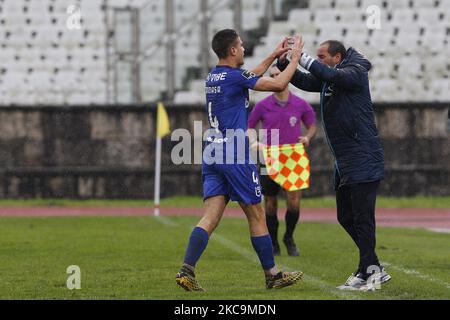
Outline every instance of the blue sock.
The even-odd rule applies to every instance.
[[[269,234],[265,235],[256,237],[251,237],[251,241],[254,248],[258,256],[262,266],[264,270],[268,270],[274,267],[275,265],[272,242]]]
[[[195,227],[192,232],[190,236],[189,242],[184,259],[184,263],[194,267],[205,249],[207,245],[209,237],[207,231],[199,227]]]

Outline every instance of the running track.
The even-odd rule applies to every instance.
[[[436,231],[450,233],[450,209],[387,209],[379,208],[376,213],[377,225],[382,226],[416,228],[424,228]],[[153,216],[153,209],[150,207],[124,208],[116,207],[10,207],[0,207],[0,216],[3,217],[9,216],[14,217],[43,217],[66,216]],[[308,221],[328,223],[337,223],[335,209],[331,208],[301,208],[301,221]],[[201,216],[203,208],[187,208],[165,207],[161,209],[161,216],[186,215],[190,215]],[[245,217],[240,208],[227,208],[223,217]],[[279,217],[284,217],[283,210],[279,210]]]

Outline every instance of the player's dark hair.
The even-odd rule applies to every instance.
[[[225,29],[218,31],[214,36],[212,42],[212,48],[213,50],[219,58],[220,59],[226,58],[228,55],[229,49],[234,45],[237,40],[239,36],[237,32],[235,30],[231,29]]]
[[[320,45],[324,45],[327,44],[329,45],[328,49],[328,53],[332,56],[334,57],[337,53],[340,53],[341,55],[341,59],[344,59],[347,50],[346,49],[342,42],[335,40],[327,40]]]

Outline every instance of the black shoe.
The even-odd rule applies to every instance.
[[[286,246],[287,250],[289,256],[299,256],[299,252],[294,242],[293,238],[283,238],[283,241]]]
[[[280,247],[278,243],[274,243],[276,244],[273,244],[273,252],[274,256],[279,256],[280,254]]]

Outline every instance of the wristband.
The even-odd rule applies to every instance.
[[[311,64],[316,60],[310,56],[306,53],[302,53],[300,61],[300,65],[307,70],[311,67]]]

